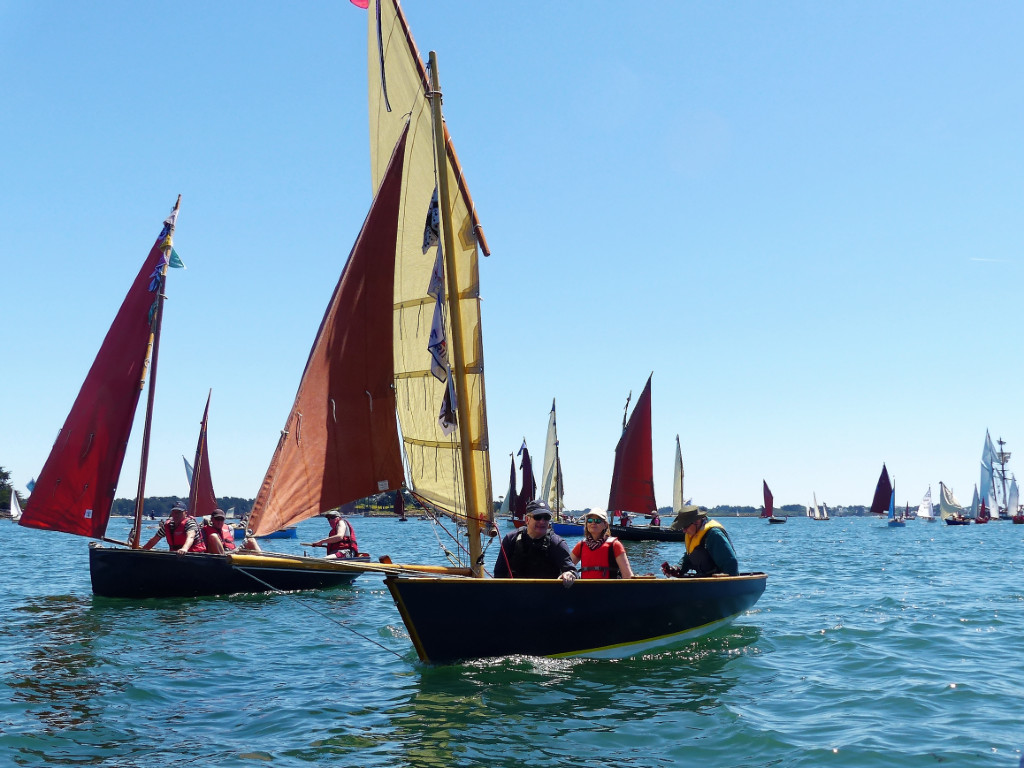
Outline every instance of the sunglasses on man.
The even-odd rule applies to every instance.
[[[538,513],[530,515],[534,520],[551,521],[551,515],[546,513]]]

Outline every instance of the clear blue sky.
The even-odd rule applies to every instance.
[[[504,494],[509,458],[524,439],[540,455],[551,398],[557,398],[567,505],[604,507],[625,398],[653,372],[655,483],[659,504],[670,504],[675,434],[682,438],[687,494],[700,504],[760,504],[763,477],[778,503],[869,504],[883,460],[896,480],[898,501],[915,503],[942,479],[969,503],[987,428],[1024,452],[1024,413],[1018,403],[1024,189],[1023,4],[1007,2],[480,3],[467,0],[406,0],[405,9],[420,51],[437,50],[448,122],[494,255],[482,263],[486,373],[495,496]],[[175,245],[189,269],[171,274],[148,493],[185,495],[181,454],[192,455],[207,390],[213,388],[209,441],[217,494],[254,497],[270,458],[323,310],[370,201],[365,13],[346,2],[26,2],[0,2],[0,69],[4,74],[0,134],[0,263],[5,374],[0,377],[0,460],[21,492],[43,463],[113,315],[177,194],[184,195]],[[139,453],[134,436],[117,495],[134,496]]]

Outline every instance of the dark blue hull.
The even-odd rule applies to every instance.
[[[331,588],[348,583],[365,571],[345,568],[344,561],[327,561],[323,559],[273,555],[268,553],[248,554],[179,554],[164,550],[151,550],[105,547],[93,543],[89,548],[90,571],[94,595],[106,597],[127,598],[176,598],[276,591],[290,591]]]
[[[559,580],[522,580],[389,576],[386,581],[422,662],[441,664],[470,659],[518,655],[561,657],[624,658],[698,637],[724,625],[752,607],[766,588],[766,574],[758,573],[732,577],[611,580],[579,580],[567,589]]]

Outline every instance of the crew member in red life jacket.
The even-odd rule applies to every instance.
[[[235,550],[234,533],[233,529],[225,524],[225,514],[221,509],[217,508],[211,513],[210,522],[203,525],[201,531],[208,552],[219,554],[223,554],[227,551]]]
[[[161,521],[156,534],[144,545],[143,549],[152,549],[161,538],[165,538],[170,549],[180,554],[188,552],[197,553],[206,551],[199,525],[195,518],[188,514],[186,504],[179,501],[174,504],[171,511],[171,516],[166,520]]]
[[[329,536],[317,542],[313,542],[311,546],[318,547],[323,546],[327,548],[326,557],[342,559],[359,556],[355,533],[351,523],[343,519],[337,510],[331,510],[324,513],[330,524],[330,532]]]
[[[607,519],[607,513],[602,511],[589,511],[585,517],[585,538],[575,545],[571,553],[573,564],[581,563],[581,578],[586,579],[633,578],[633,573],[622,543],[616,537],[611,537]]]

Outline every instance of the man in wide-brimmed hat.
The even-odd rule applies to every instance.
[[[670,529],[684,531],[686,553],[676,568],[670,567],[667,562],[662,564],[662,570],[665,575],[679,577],[693,569],[698,576],[729,575],[737,575],[739,571],[736,555],[726,530],[719,522],[707,518],[707,511],[696,506],[684,506],[677,515]]]

